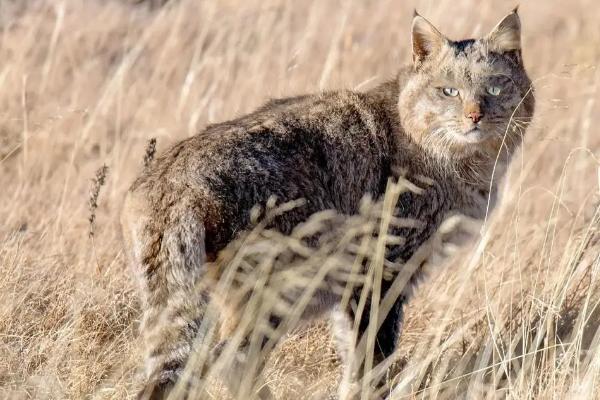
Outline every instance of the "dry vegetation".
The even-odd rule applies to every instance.
[[[399,64],[409,61],[409,25],[414,5],[452,38],[483,34],[515,4],[502,1],[341,1],[225,0],[210,2],[173,1],[161,8],[128,2],[92,0],[0,2],[0,221],[0,399],[127,398],[137,391],[139,356],[135,333],[140,311],[121,247],[117,216],[126,188],[143,165],[146,142],[156,136],[159,152],[175,141],[198,132],[204,125],[248,112],[268,98],[338,87],[363,87],[392,75]],[[504,199],[478,243],[424,283],[409,306],[395,376],[389,377],[396,398],[591,398],[600,396],[600,322],[599,305],[600,239],[600,5],[594,0],[537,0],[521,5],[526,63],[537,87],[538,114],[508,177]],[[334,392],[338,374],[336,355],[331,347],[325,322],[291,335],[269,361],[268,372],[273,390],[283,398],[315,397]],[[106,163],[109,174],[102,179],[96,172]],[[93,236],[89,234],[90,207],[94,214]],[[106,184],[90,189],[93,178]]]

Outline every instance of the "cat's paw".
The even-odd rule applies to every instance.
[[[461,215],[453,215],[445,220],[439,228],[435,236],[435,242],[431,262],[436,264],[441,262],[454,255],[467,245],[473,242],[480,234],[482,224],[481,221]]]
[[[137,400],[163,400],[167,399],[175,384],[175,382],[169,379],[165,380],[157,379],[150,379],[140,391],[137,396]]]
[[[179,359],[167,359],[160,357],[150,358],[146,362],[146,368],[144,384],[142,388],[138,393],[137,400],[158,400],[167,399],[170,394],[177,383],[183,371],[184,365]]]
[[[337,400],[359,400],[361,396],[361,385],[355,381],[350,382],[342,382],[338,390],[338,395]]]

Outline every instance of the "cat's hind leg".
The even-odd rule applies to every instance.
[[[205,233],[201,218],[192,208],[170,209],[168,214],[162,215],[151,212],[143,199],[130,192],[126,199],[121,221],[129,258],[133,272],[139,286],[143,313],[140,328],[144,355],[145,377],[146,382],[138,397],[142,399],[163,399],[167,397],[183,372],[202,323],[208,300],[208,293],[199,289],[198,284],[204,273],[206,257],[204,250]]]

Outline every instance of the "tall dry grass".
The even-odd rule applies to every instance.
[[[136,369],[140,362],[136,331],[140,310],[121,247],[117,216],[125,189],[143,165],[146,142],[156,136],[159,152],[175,141],[198,132],[204,125],[248,112],[269,98],[339,87],[366,87],[393,74],[399,65],[409,61],[409,27],[414,5],[451,37],[481,35],[515,5],[504,1],[330,1],[222,0],[218,2],[172,1],[160,9],[126,2],[93,0],[31,1],[0,3],[0,221],[0,397],[9,399],[116,398],[132,397],[140,384]],[[600,6],[593,0],[527,2],[521,6],[525,61],[537,88],[537,116],[508,175],[503,199],[478,242],[431,276],[416,293],[409,307],[393,376],[387,376],[395,398],[600,398],[599,278],[600,255],[600,105]],[[320,397],[335,393],[340,369],[324,322],[290,334],[269,359],[266,373],[271,387],[281,398]],[[90,196],[96,171],[105,163],[110,169],[95,201],[93,237],[89,237]],[[217,383],[206,390],[217,398],[225,393]]]

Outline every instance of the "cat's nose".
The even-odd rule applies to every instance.
[[[473,123],[478,123],[483,117],[484,116],[482,112],[480,111],[470,111],[467,117],[473,121]]]
[[[474,123],[478,123],[484,116],[484,114],[479,104],[475,103],[471,103],[466,106],[464,112],[465,110],[465,117],[469,119]]]

